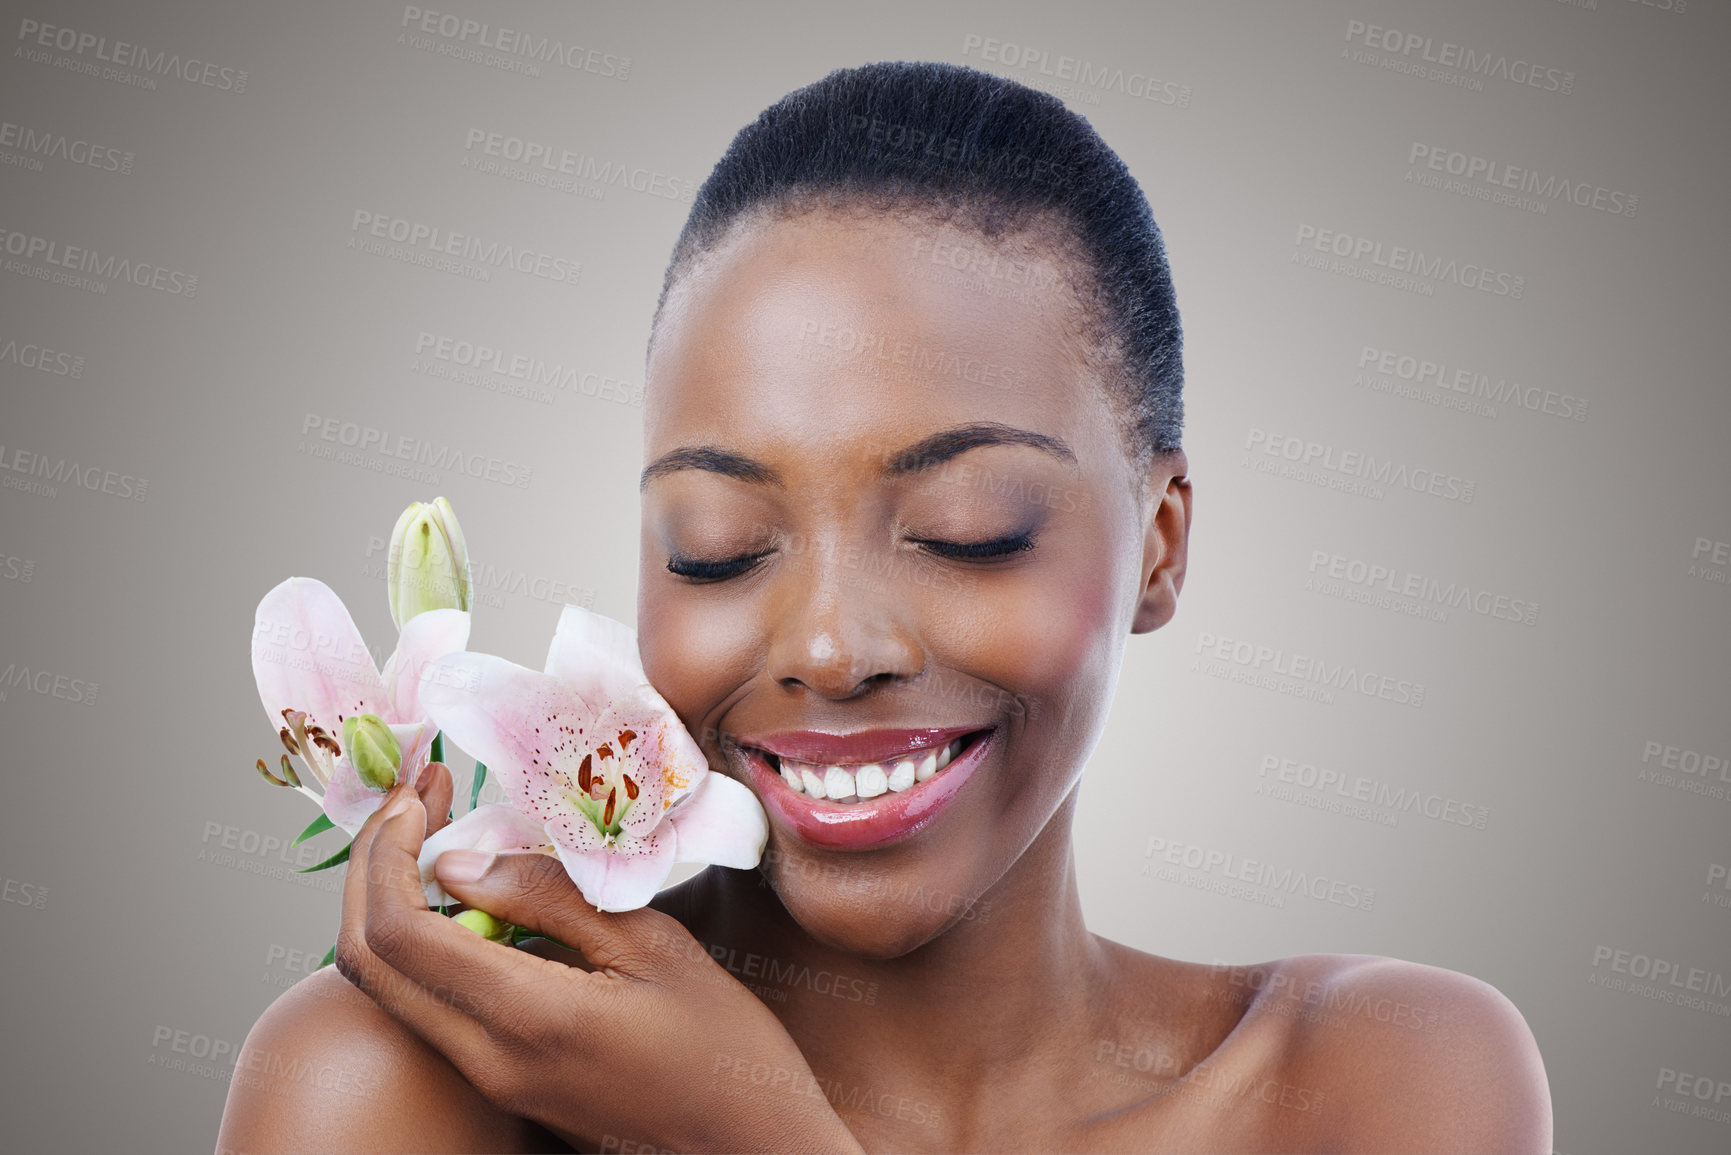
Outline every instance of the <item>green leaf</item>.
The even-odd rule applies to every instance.
[[[333,944],[327,951],[319,965],[320,968],[334,964],[335,945]]]
[[[443,748],[442,731],[435,734],[431,742],[430,761],[439,762],[443,762]]]
[[[470,807],[471,811],[476,808],[479,796],[487,775],[487,767],[477,760],[471,790]]]
[[[335,828],[335,825],[326,814],[322,813],[291,842],[291,847],[296,846],[310,838],[327,830]]]
[[[295,873],[307,873],[320,871],[334,867],[348,860],[352,845],[352,841],[344,845],[342,849],[322,862],[310,867],[296,870]]]

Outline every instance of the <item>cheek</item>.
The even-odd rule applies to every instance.
[[[682,591],[662,590],[642,593],[638,608],[639,648],[647,677],[701,742],[715,708],[745,681],[755,664],[759,630],[745,603],[681,596]],[[646,575],[645,591],[657,584],[654,575]]]
[[[1098,543],[1091,548],[1074,549],[1019,581],[972,601],[974,653],[957,657],[960,668],[1010,691],[1020,699],[1033,729],[1063,728],[1051,737],[1074,742],[1104,721],[1125,633],[1123,582],[1105,547]]]

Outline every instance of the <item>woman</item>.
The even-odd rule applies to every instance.
[[[1183,581],[1193,498],[1180,436],[1180,330],[1161,237],[1140,190],[1117,156],[1055,98],[965,67],[901,63],[839,71],[785,98],[739,134],[700,192],[669,267],[648,350],[638,639],[646,671],[720,770],[754,789],[770,817],[771,841],[758,871],[710,868],[630,914],[596,914],[550,857],[445,853],[438,876],[462,900],[582,949],[543,959],[488,942],[423,909],[413,858],[450,803],[451,782],[442,766],[399,788],[353,843],[337,962],[290,990],[258,1021],[239,1064],[218,1147],[261,1150],[1550,1150],[1550,1105],[1540,1055],[1518,1011],[1486,983],[1440,969],[1370,956],[1305,955],[1247,968],[1210,967],[1153,956],[1092,936],[1082,922],[1070,830],[1083,768],[1104,724],[1127,637],[1169,622]]]

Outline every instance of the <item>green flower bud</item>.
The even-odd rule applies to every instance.
[[[373,714],[362,714],[348,717],[343,724],[343,744],[362,783],[375,791],[387,791],[395,784],[401,764],[401,751],[395,736],[381,718]]]
[[[387,582],[391,613],[399,630],[420,611],[442,608],[470,609],[472,591],[469,562],[464,537],[449,502],[440,496],[431,503],[412,503],[401,515],[393,531],[388,558]]]
[[[471,908],[453,916],[453,921],[491,941],[510,944],[515,927],[511,924],[500,921],[490,914],[482,910]]]

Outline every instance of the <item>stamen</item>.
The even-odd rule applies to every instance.
[[[602,822],[604,826],[611,826],[613,819],[617,793],[615,789],[610,788],[607,795],[607,799]]]
[[[592,756],[586,753],[578,769],[578,786],[585,793],[589,793],[592,785]]]
[[[630,741],[637,737],[636,733],[632,730],[628,728],[622,730],[619,735],[618,739],[622,753],[627,751]]]
[[[277,786],[288,786],[287,782],[278,778],[271,773],[263,759],[257,759],[256,768],[262,777],[268,782]]]
[[[297,789],[301,788],[302,784],[292,766],[286,753],[281,758],[281,770],[288,784]]]
[[[610,745],[604,743],[596,748],[595,752],[596,756],[605,759],[609,759],[615,757]]]
[[[284,746],[290,754],[300,755],[302,753],[298,745],[286,726],[279,729],[279,736]]]
[[[622,776],[628,798],[634,801],[639,795],[639,788],[631,776],[622,774]]]

